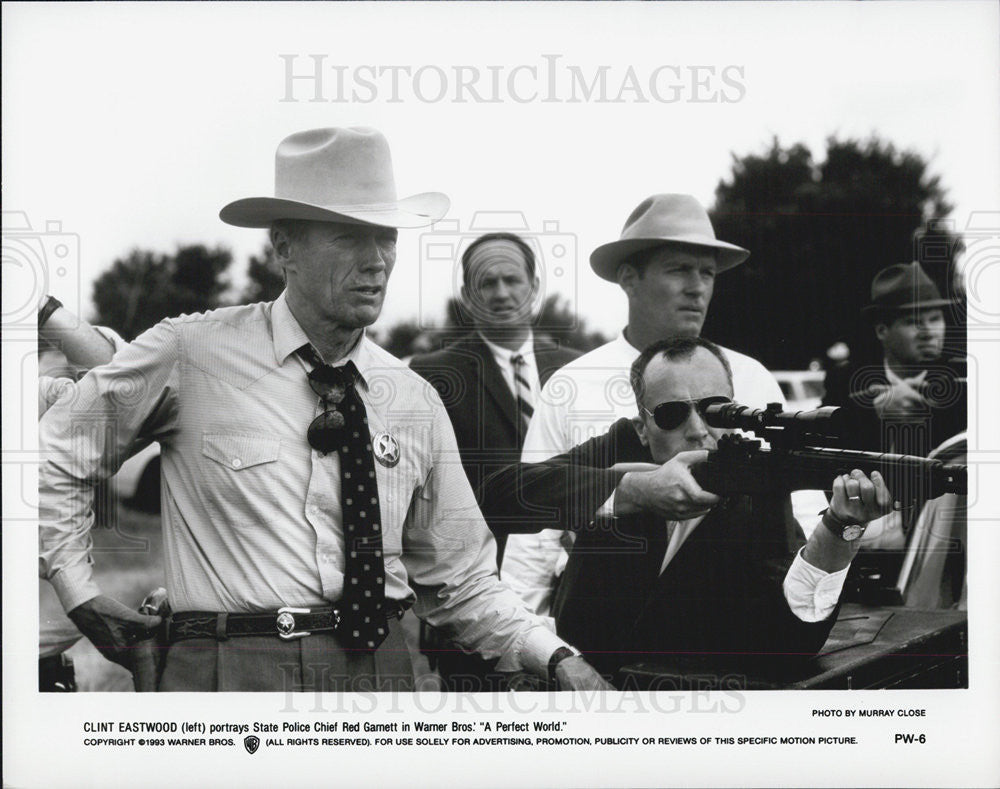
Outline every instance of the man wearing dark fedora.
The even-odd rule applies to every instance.
[[[870,302],[861,310],[881,349],[880,358],[871,363],[850,363],[831,369],[826,376],[823,404],[851,410],[858,430],[853,442],[857,448],[927,457],[966,429],[967,405],[964,375],[944,354],[946,335],[946,310],[956,305],[944,297],[918,262],[890,265],[878,272],[871,283]],[[849,596],[865,602],[899,602],[896,592],[907,545],[912,545],[911,534],[926,499],[910,479],[892,479],[888,481],[903,508],[873,523],[860,544],[861,549],[847,585]],[[946,548],[939,550],[947,566],[946,582],[952,578],[957,589],[964,582],[964,557],[961,540],[948,540]],[[931,532],[953,534],[943,522],[931,527]],[[958,592],[935,598],[958,599]]]
[[[716,238],[707,212],[693,196],[682,194],[657,194],[642,201],[629,216],[618,240],[597,247],[589,258],[592,269],[600,278],[620,285],[628,300],[628,324],[614,340],[570,363],[553,375],[540,395],[525,441],[522,457],[525,462],[537,462],[565,452],[584,441],[604,433],[617,420],[634,414],[628,371],[644,347],[673,336],[699,337],[711,299],[716,276],[742,263],[750,254],[747,250]],[[559,522],[559,514],[539,513],[539,533],[510,536],[500,575],[536,610],[548,614],[557,579],[566,565],[571,537]],[[784,401],[776,380],[758,361],[730,349],[721,349],[732,370],[734,400],[753,407]],[[681,521],[716,502],[687,475],[677,481],[671,516]],[[810,513],[815,515],[826,503],[818,492],[808,500]]]
[[[946,336],[946,309],[954,305],[951,300],[942,297],[938,288],[917,262],[892,265],[878,272],[871,285],[871,301],[862,309],[862,315],[871,326],[882,352],[877,363],[854,365],[827,377],[824,404],[851,408],[878,419],[876,429],[866,431],[860,439],[867,449],[925,456],[950,437],[965,429],[966,413],[965,392],[957,372],[943,355]]]
[[[372,342],[364,332],[379,316],[395,257],[397,229],[427,226],[444,215],[450,202],[438,192],[397,199],[388,142],[376,129],[327,127],[293,134],[277,146],[275,196],[240,199],[221,209],[221,220],[240,227],[268,228],[276,260],[284,269],[287,289],[274,301],[164,320],[80,382],[74,397],[60,399],[41,420],[41,573],[52,582],[71,619],[109,659],[132,668],[131,646],[159,627],[164,641],[158,690],[296,691],[408,690],[414,681],[398,618],[409,608],[467,648],[499,661],[500,671],[529,671],[568,688],[602,689],[608,686],[575,651],[555,636],[497,577],[494,544],[459,461],[452,426],[434,388]],[[145,616],[102,594],[93,579],[88,515],[93,483],[113,473],[128,454],[153,439],[162,446],[162,507],[169,617]]]

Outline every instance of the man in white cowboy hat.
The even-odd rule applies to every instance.
[[[108,658],[131,668],[130,647],[158,627],[164,640],[158,690],[406,690],[414,680],[398,617],[409,607],[465,647],[500,660],[499,670],[534,672],[569,688],[605,689],[607,683],[573,650],[551,633],[496,576],[494,542],[482,519],[458,456],[453,430],[435,389],[371,342],[364,330],[378,317],[394,262],[397,228],[426,226],[445,214],[447,197],[432,192],[397,200],[387,141],[373,129],[346,128],[305,131],[284,139],[277,148],[275,196],[241,199],[222,208],[222,221],[242,227],[268,227],[276,259],[284,269],[287,289],[274,301],[164,320],[80,382],[75,397],[59,400],[41,422],[41,566],[72,620]],[[128,454],[153,439],[162,445],[162,510],[170,617],[145,616],[102,594],[92,577],[87,511],[93,482],[112,473]]]
[[[572,362],[553,375],[539,397],[524,445],[522,460],[535,463],[567,451],[581,443],[604,433],[617,419],[633,416],[634,406],[629,383],[629,368],[650,343],[674,336],[700,336],[717,275],[742,263],[751,254],[745,249],[717,239],[706,211],[692,195],[659,194],[644,199],[627,218],[619,240],[599,246],[590,256],[591,267],[599,277],[619,285],[628,299],[628,324],[615,339]],[[549,613],[554,587],[569,557],[565,549],[573,543],[570,534],[557,528],[548,528],[538,533],[514,535],[509,539],[500,575],[539,613]],[[776,380],[759,362],[738,352],[722,348],[732,370],[734,401],[754,407],[784,400]],[[657,507],[679,521],[698,515],[717,503],[719,498],[702,490],[689,474],[682,474],[669,489],[664,489]],[[821,493],[807,492],[804,506],[800,495],[795,496],[797,513],[802,505],[813,515],[826,505]]]

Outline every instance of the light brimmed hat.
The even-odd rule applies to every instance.
[[[870,317],[876,317],[903,311],[946,307],[954,302],[950,299],[942,298],[938,287],[918,263],[915,261],[909,264],[894,264],[878,272],[871,285],[871,303],[862,308],[862,313]]]
[[[659,194],[645,199],[632,213],[626,221],[619,240],[599,246],[591,253],[590,264],[596,274],[606,280],[616,282],[617,267],[633,253],[662,246],[708,248],[716,253],[718,273],[744,262],[750,254],[748,250],[716,239],[713,227],[706,211],[693,196],[682,194]]]
[[[221,221],[240,227],[267,228],[274,220],[287,219],[357,223],[398,228],[414,228],[430,225],[445,215],[450,205],[449,199],[443,193],[427,192],[397,200],[390,150],[385,137],[376,129],[354,127],[315,129],[294,134],[281,141],[275,155],[275,196],[245,198],[229,203],[220,212]]]

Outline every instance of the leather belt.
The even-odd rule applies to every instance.
[[[336,632],[341,622],[341,611],[335,607],[309,609],[292,607],[284,607],[275,612],[256,614],[242,614],[222,612],[190,611],[173,613],[166,621],[166,639],[168,643],[195,638],[213,638],[220,641],[233,637],[265,635],[275,636],[285,640],[301,638],[317,632]],[[387,618],[401,618],[406,609],[404,605],[387,601]]]

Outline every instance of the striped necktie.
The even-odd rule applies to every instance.
[[[518,414],[526,429],[533,413],[532,396],[531,387],[527,379],[527,362],[521,354],[517,354],[511,357],[515,386],[515,394]]]

